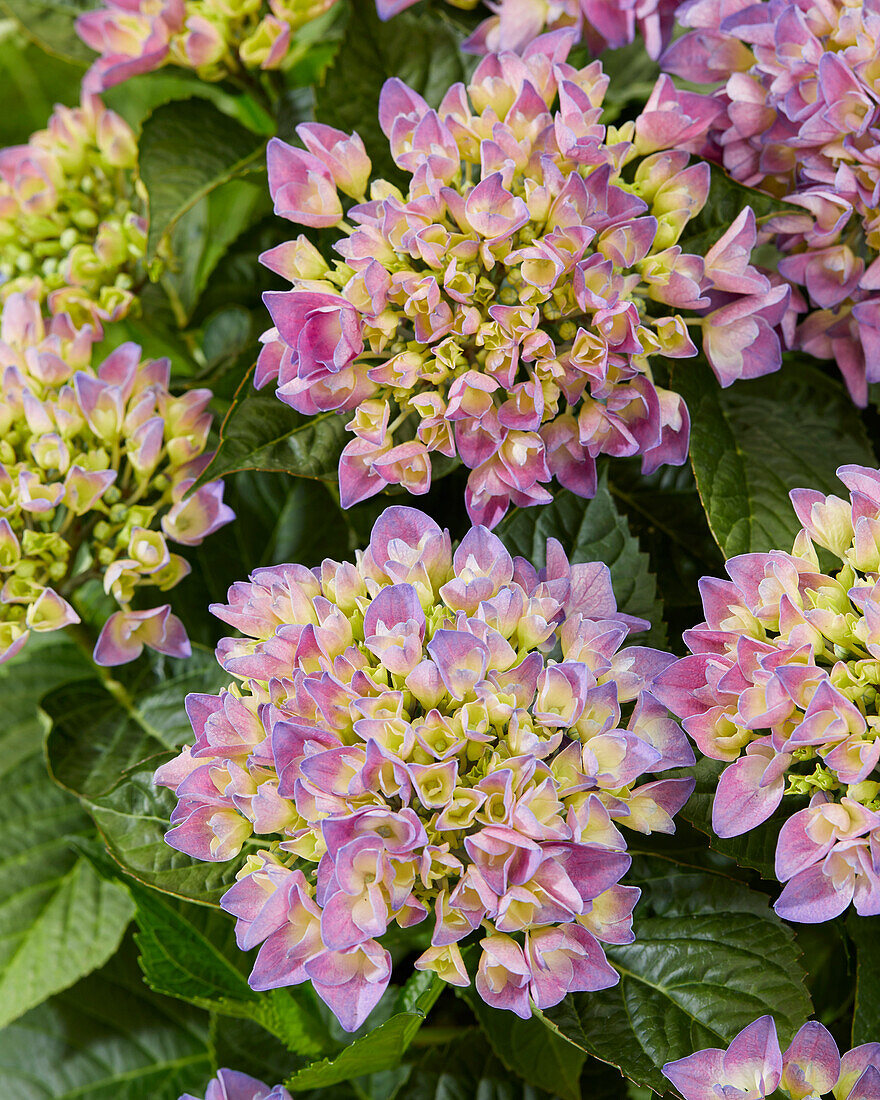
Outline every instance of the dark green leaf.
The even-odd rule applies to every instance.
[[[359,1038],[345,1048],[334,1058],[310,1065],[297,1073],[285,1083],[289,1089],[299,1091],[314,1088],[321,1088],[367,1074],[377,1073],[396,1067],[443,988],[443,982],[431,973],[417,971],[402,989],[391,1017],[378,1027]]]
[[[76,18],[82,13],[98,6],[94,0],[0,0],[0,9],[16,20],[31,39],[44,50],[61,59],[86,65],[95,59],[95,53],[81,41],[74,28]]]
[[[309,417],[296,413],[271,393],[258,393],[253,387],[250,374],[242,383],[221,428],[220,444],[212,461],[199,480],[202,484],[232,472],[254,470],[286,473],[295,476],[331,481],[336,479],[338,459],[345,442],[344,417],[332,412]]]
[[[551,1094],[512,1076],[488,1047],[482,1035],[475,1030],[457,1041],[427,1053],[416,1066],[406,1086],[405,1100],[548,1100]],[[591,1091],[584,1094],[592,1099],[595,1094]],[[553,1083],[548,1080],[547,1085],[552,1089]],[[624,1094],[618,1093],[617,1100]]]
[[[880,1036],[880,917],[862,917],[850,911],[846,924],[847,930],[857,947],[857,968],[852,1040],[853,1045],[869,1042],[876,1042]]]
[[[494,1053],[508,1070],[518,1077],[539,1088],[551,1087],[562,1100],[581,1100],[580,1076],[586,1060],[585,1053],[560,1036],[546,1029],[538,1019],[523,1020],[507,1012],[491,1008],[472,990],[468,988],[465,992],[465,997],[487,1037]]]
[[[624,612],[646,618],[654,624],[651,634],[638,636],[640,644],[664,644],[660,605],[656,593],[656,579],[650,571],[648,555],[641,551],[638,541],[631,533],[625,517],[619,514],[604,477],[594,498],[585,500],[567,491],[557,492],[552,503],[544,507],[521,509],[514,512],[500,525],[498,532],[511,552],[522,556],[538,568],[545,563],[547,538],[553,537],[559,540],[572,562],[602,561],[609,566],[619,609]]]
[[[188,692],[218,690],[228,679],[211,653],[197,649],[188,661],[171,660],[142,661],[115,671],[115,677],[89,679],[61,687],[43,698],[42,706],[51,723],[45,746],[52,776],[65,788],[89,800],[109,793],[133,768],[156,755],[181,746],[192,734],[183,703]]]
[[[383,24],[378,18],[373,0],[355,0],[342,45],[323,85],[317,89],[315,112],[317,120],[348,132],[357,131],[364,142],[373,164],[374,175],[392,179],[399,178],[400,172],[391,159],[388,142],[378,125],[378,106],[381,87],[388,78],[398,77],[424,97],[435,108],[449,87],[465,77],[457,36],[447,22],[430,11],[406,12]]]
[[[139,145],[139,171],[149,197],[149,227],[147,259],[155,258],[160,243],[181,217],[202,198],[229,180],[265,170],[263,140],[203,99],[193,98],[165,104],[157,108],[143,124]]]
[[[0,1078],[3,1100],[176,1100],[185,1090],[201,1096],[213,1070],[205,1016],[177,1002],[154,996],[143,983],[131,949],[118,954],[104,969],[32,1011],[0,1033]]]
[[[787,494],[794,487],[805,487],[833,493],[841,490],[834,471],[840,464],[853,463],[873,466],[877,463],[861,419],[843,387],[801,359],[790,359],[781,372],[757,380],[741,381],[729,390],[721,390],[705,363],[689,363],[675,369],[674,384],[687,401],[692,421],[690,453],[697,484],[710,527],[726,558],[748,552],[790,547],[799,526]]]
[[[633,1081],[661,1092],[667,1087],[659,1068],[666,1062],[708,1047],[727,1045],[736,1033],[758,1016],[769,1012],[774,1016],[784,1045],[812,1012],[792,932],[772,912],[765,897],[726,877],[679,867],[662,859],[638,864],[626,881],[642,886],[643,895],[636,913],[634,944],[606,948],[607,957],[622,976],[617,987],[597,993],[575,994],[543,1016],[549,1025],[581,1049],[621,1069]]]
[[[282,1081],[294,1071],[302,1060],[289,1051],[285,1045],[253,1020],[226,1016],[218,1013],[211,1016],[211,1040],[218,1066],[231,1067],[271,1084]],[[350,1092],[345,1100],[352,1100]]]

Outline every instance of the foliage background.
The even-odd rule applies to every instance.
[[[387,76],[400,76],[434,103],[471,63],[457,48],[470,20],[442,5],[420,7],[380,26],[368,0],[338,4],[289,74],[246,87],[207,84],[186,73],[166,69],[115,88],[105,97],[139,132],[140,175],[150,202],[150,259],[163,242],[176,259],[158,279],[141,287],[142,314],[108,328],[106,348],[133,338],[151,355],[171,354],[179,386],[212,386],[223,435],[209,476],[223,475],[238,521],[192,552],[193,574],[174,594],[174,606],[196,644],[187,663],[151,656],[111,675],[97,671],[74,640],[51,638],[0,670],[4,720],[0,728],[0,819],[5,840],[0,867],[0,1092],[5,1100],[175,1100],[183,1090],[199,1093],[218,1066],[228,1065],[326,1100],[467,1100],[534,1100],[646,1096],[665,1087],[658,1066],[699,1048],[724,1043],[763,1010],[774,1013],[784,1042],[812,1011],[846,1045],[880,1035],[880,918],[843,918],[819,927],[785,925],[771,911],[774,822],[736,841],[707,841],[714,764],[704,761],[675,838],[652,837],[639,849],[628,882],[642,886],[634,944],[607,952],[623,978],[614,990],[574,996],[546,1015],[523,1023],[421,974],[391,989],[364,1033],[346,1037],[307,987],[256,994],[245,982],[251,959],[234,948],[231,922],[215,905],[238,866],[194,864],[161,841],[174,798],[149,783],[154,768],[190,733],[181,701],[188,690],[216,691],[223,679],[211,653],[221,628],[205,607],[258,565],[346,556],[362,544],[387,495],[342,513],[334,485],[343,421],[332,415],[306,420],[251,386],[249,374],[266,317],[259,296],[271,281],[256,256],[290,234],[270,212],[263,153],[269,135],[290,139],[296,123],[311,118],[360,133],[378,171],[395,176],[375,120],[379,89]],[[685,396],[693,419],[690,467],[642,477],[633,463],[618,462],[604,471],[596,499],[586,502],[561,491],[551,506],[512,513],[501,531],[510,549],[539,563],[547,535],[559,536],[574,561],[606,560],[622,610],[652,618],[651,642],[681,652],[680,631],[700,619],[697,579],[722,570],[724,556],[787,545],[798,528],[786,494],[795,485],[834,491],[836,466],[846,461],[876,466],[877,410],[857,411],[832,372],[792,354],[780,373],[721,392],[705,364],[676,365],[670,384]],[[79,0],[0,0],[0,144],[16,144],[45,123],[55,101],[73,105],[89,54],[72,33]],[[655,70],[637,45],[602,58],[612,77],[612,112],[625,119],[652,86]],[[459,474],[454,469],[418,504],[459,537],[466,529]],[[696,234],[726,227],[743,196],[719,176]],[[391,945],[402,981],[421,942],[416,928]],[[100,590],[80,606],[86,632],[100,605]]]

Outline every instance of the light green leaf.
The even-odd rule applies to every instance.
[[[76,18],[81,14],[98,6],[95,0],[0,0],[0,9],[18,22],[28,36],[45,51],[66,61],[87,65],[95,59],[95,53],[79,39],[74,28]]]
[[[544,507],[521,509],[514,512],[499,526],[498,533],[512,553],[523,556],[537,568],[545,563],[547,538],[553,537],[559,540],[572,563],[598,561],[608,564],[619,610],[651,621],[653,628],[650,635],[637,635],[640,644],[663,645],[662,607],[657,597],[656,580],[650,570],[648,555],[640,550],[638,540],[631,534],[626,518],[619,513],[603,477],[592,500],[585,500],[565,490],[557,492],[552,503]]]
[[[549,1026],[584,1051],[615,1066],[634,1081],[662,1093],[667,1085],[659,1070],[664,1063],[708,1047],[726,1046],[738,1031],[764,1013],[773,1014],[784,1046],[812,1011],[792,932],[770,909],[767,898],[722,875],[682,868],[657,858],[634,867],[626,882],[641,886],[643,894],[636,912],[634,944],[606,947],[606,956],[622,977],[617,987],[596,993],[575,994],[543,1015]]]
[[[205,1015],[183,1005],[152,994],[142,981],[131,949],[119,953],[104,969],[37,1008],[0,1033],[0,1078],[3,1100],[176,1100],[185,1090],[201,1096],[213,1070]]]
[[[301,1070],[286,1082],[288,1089],[299,1091],[314,1088],[323,1088],[356,1077],[376,1073],[396,1067],[415,1036],[445,984],[431,972],[416,972],[402,989],[391,1017],[378,1027],[353,1042],[334,1058],[313,1064]]]
[[[712,533],[726,557],[774,548],[789,549],[800,526],[787,495],[791,488],[804,487],[831,493],[842,490],[834,472],[839,465],[850,463],[876,466],[876,459],[858,412],[842,386],[802,359],[791,358],[781,372],[760,379],[741,381],[728,390],[721,390],[706,364],[693,362],[675,368],[673,384],[688,402],[692,423],[690,454],[701,499]]]
[[[265,172],[264,140],[200,97],[165,104],[157,108],[144,122],[139,143],[139,172],[149,196],[149,227],[147,257],[150,261],[156,256],[160,243],[182,216],[206,195],[228,181],[255,172]]]
[[[249,373],[242,383],[221,428],[219,446],[214,457],[196,484],[202,484],[233,472],[255,470],[286,473],[295,476],[330,481],[336,479],[339,456],[346,440],[345,418],[332,412],[309,417],[296,413],[271,393],[259,393],[253,389],[252,377]]]
[[[38,709],[39,697],[48,687],[89,674],[91,668],[77,648],[64,638],[34,639],[21,654],[0,669],[0,690],[3,696],[4,722],[0,737],[0,777],[5,795],[0,802],[0,827],[4,840],[0,865],[0,1027],[104,963],[117,947],[133,911],[127,893],[116,884],[104,882],[85,860],[78,859],[69,839],[92,832],[91,824],[79,804],[50,781],[41,755],[42,729]]]

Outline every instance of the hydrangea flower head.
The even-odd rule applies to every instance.
[[[329,266],[304,236],[264,254],[265,265],[293,282],[293,290],[264,295],[276,327],[266,334],[255,380],[258,387],[274,380],[279,398],[306,415],[332,410],[348,414],[352,438],[339,461],[340,491],[345,507],[396,483],[419,495],[430,488],[433,456],[458,457],[469,469],[466,508],[473,521],[493,527],[509,507],[546,503],[551,478],[584,497],[595,493],[597,455],[642,456],[644,470],[685,461],[690,424],[680,396],[653,383],[651,357],[688,357],[698,353],[681,310],[702,312],[706,353],[723,380],[764,373],[779,366],[780,345],[772,329],[786,307],[788,288],[775,288],[748,263],[756,225],[747,209],[705,258],[684,253],[676,243],[686,223],[706,202],[710,170],[672,147],[707,128],[716,107],[705,97],[676,94],[668,78],[661,79],[639,119],[618,129],[601,124],[601,104],[608,81],[597,61],[578,71],[565,63],[571,36],[561,32],[540,38],[522,55],[490,55],[480,63],[469,86],[453,85],[436,111],[398,79],[385,82],[378,114],[396,164],[411,177],[406,193],[380,178],[369,183],[371,165],[360,138],[314,123],[297,127],[306,152],[274,138],[269,147],[269,181],[277,214],[312,227],[338,227],[345,236],[334,246],[341,258]],[[355,200],[345,221],[339,191]]]
[[[68,313],[78,322],[116,319],[127,313],[133,300],[132,272],[145,253],[146,224],[136,210],[133,177],[137,154],[135,136],[126,123],[95,96],[84,95],[79,108],[56,107],[45,130],[34,133],[27,144],[0,149],[0,302],[23,290],[47,304],[52,313]]]
[[[767,227],[778,230],[778,244],[788,254],[779,265],[780,273],[798,287],[797,308],[809,313],[795,331],[795,344],[815,356],[837,360],[854,399],[863,406],[867,400],[867,383],[880,380],[880,163],[876,152],[880,138],[880,6],[875,0],[853,3],[848,0],[766,0],[690,0],[679,8],[678,19],[691,30],[668,47],[661,64],[669,71],[693,81],[716,85],[715,101],[723,108],[711,130],[714,154],[736,180],[782,197],[803,209],[803,214],[776,218]]]
[[[223,484],[215,481],[186,496],[207,458],[203,453],[212,417],[205,410],[211,391],[193,389],[177,399],[169,391],[169,360],[142,361],[138,345],[121,344],[95,369],[91,364],[94,329],[76,329],[66,314],[55,316],[47,328],[38,301],[17,293],[5,300],[0,321],[0,369],[2,376],[0,418],[0,663],[22,649],[31,632],[53,631],[80,621],[68,598],[84,581],[98,577],[119,608],[106,622],[95,649],[95,661],[106,666],[136,659],[145,645],[172,656],[190,655],[185,630],[166,604],[142,611],[131,608],[136,594],[149,585],[166,592],[190,572],[188,562],[168,549],[168,541],[193,546],[234,516],[222,502]]]
[[[713,829],[720,837],[740,836],[766,821],[787,797],[803,799],[781,827],[776,854],[776,874],[786,885],[775,906],[779,915],[794,921],[821,922],[842,913],[852,902],[861,915],[880,914],[880,752],[878,698],[880,682],[880,471],[852,465],[839,468],[838,476],[849,491],[849,500],[805,489],[793,490],[790,497],[802,526],[790,554],[779,550],[735,556],[726,563],[729,580],[704,578],[700,585],[706,621],[683,635],[692,653],[662,673],[655,687],[658,696],[683,720],[684,727],[706,756],[729,763],[720,778],[714,800]],[[826,572],[816,548],[835,566]]]
[[[685,1100],[765,1100],[775,1095],[782,1095],[792,1100],[821,1100],[825,1095],[840,1100],[876,1100],[880,1095],[880,1043],[872,1042],[854,1048],[842,1056],[831,1033],[819,1021],[809,1021],[800,1028],[785,1052],[781,1051],[774,1020],[769,1014],[751,1023],[734,1038],[727,1050],[711,1048],[665,1064],[662,1072]]]
[[[105,0],[105,5],[81,14],[75,23],[78,34],[87,45],[101,55],[86,74],[83,88],[96,93],[138,75],[170,64],[194,70],[203,80],[217,81],[245,70],[275,70],[296,59],[294,37],[298,29],[330,9],[337,0],[253,0],[234,2],[227,0]]]
[[[630,863],[620,826],[642,832],[673,830],[673,817],[693,788],[691,779],[641,779],[694,759],[683,733],[648,691],[653,678],[673,657],[638,646],[621,648],[630,629],[648,625],[617,612],[607,567],[598,563],[570,565],[560,545],[551,539],[544,572],[510,556],[499,539],[482,526],[471,529],[453,554],[448,533],[419,511],[394,506],[383,513],[355,564],[326,560],[314,570],[290,564],[258,570],[213,612],[245,636],[220,641],[217,659],[238,682],[218,695],[190,695],[186,702],[196,741],[156,773],[156,783],[175,789],[178,799],[167,843],[201,860],[229,860],[252,837],[264,847],[249,859],[220,905],[237,918],[237,942],[245,950],[262,943],[249,982],[262,990],[310,981],[348,1031],[360,1026],[389,983],[392,961],[381,940],[391,924],[408,927],[430,919],[433,939],[415,965],[459,986],[471,982],[459,946],[467,936],[480,941],[475,987],[486,1003],[529,1017],[531,1003],[548,1008],[572,990],[596,990],[617,982],[600,944],[631,942],[631,914],[639,890],[619,884]]]
[[[290,1092],[280,1084],[272,1087],[244,1073],[228,1069],[220,1069],[215,1077],[208,1084],[204,1100],[291,1100]],[[200,1100],[187,1092],[181,1096],[178,1100]]]
[[[641,36],[649,55],[656,59],[669,38],[680,0],[496,0],[487,0],[487,5],[493,12],[462,45],[464,50],[478,54],[508,52],[522,53],[534,39],[547,32],[570,28],[576,41],[584,41],[593,53],[623,47]],[[376,0],[380,17],[386,19],[413,5],[418,0]],[[472,3],[455,0],[455,7],[475,6],[476,0]]]

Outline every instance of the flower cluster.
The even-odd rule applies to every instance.
[[[272,1087],[246,1074],[228,1069],[220,1069],[215,1077],[208,1083],[205,1100],[291,1100],[290,1092],[280,1084]],[[181,1096],[178,1100],[200,1100],[187,1092]]]
[[[379,518],[356,565],[326,560],[313,571],[294,564],[262,569],[230,590],[229,603],[211,609],[245,636],[220,641],[217,659],[240,683],[219,694],[187,697],[196,742],[156,772],[156,783],[175,789],[179,800],[166,841],[200,860],[228,860],[254,835],[262,849],[251,855],[220,905],[237,918],[237,942],[245,950],[262,943],[249,982],[261,990],[309,981],[347,1030],[358,1027],[381,997],[391,974],[390,955],[379,941],[392,922],[407,928],[432,916],[432,943],[415,964],[458,986],[470,984],[459,942],[481,928],[476,990],[487,1003],[529,1017],[531,1000],[541,1008],[558,1003],[568,991],[602,989],[618,981],[599,942],[629,943],[637,889],[618,884],[631,863],[618,824],[643,833],[674,830],[672,818],[692,790],[691,778],[639,782],[640,777],[694,760],[682,731],[647,689],[654,676],[675,658],[645,647],[620,648],[629,630],[648,625],[617,612],[607,567],[597,564],[570,565],[559,543],[549,541],[547,569],[539,574],[483,527],[472,527],[453,554],[448,534],[417,510],[392,506]]]
[[[717,1100],[722,1097],[762,1100],[781,1094],[793,1100],[818,1100],[829,1093],[835,1100],[876,1100],[880,1095],[880,1043],[872,1042],[861,1045],[841,1055],[831,1033],[819,1021],[809,1021],[801,1027],[784,1053],[780,1049],[774,1020],[769,1014],[747,1026],[733,1040],[727,1050],[711,1048],[666,1064],[662,1071],[685,1100]]]
[[[782,917],[800,922],[821,922],[842,913],[852,901],[860,914],[880,914],[880,707],[880,471],[844,465],[837,474],[850,492],[850,501],[803,488],[790,493],[802,528],[790,554],[776,550],[733,557],[726,565],[730,580],[704,578],[700,583],[706,621],[684,635],[692,654],[661,674],[654,690],[683,721],[684,726],[706,757],[731,762],[719,779],[713,807],[713,828],[720,837],[740,836],[770,818],[786,794],[810,798],[809,805],[792,814],[781,827],[776,854],[776,874],[786,885],[775,907]],[[822,571],[816,545],[837,559],[831,572]]]
[[[735,179],[779,196],[804,209],[804,214],[778,218],[771,224],[779,230],[778,244],[788,255],[779,263],[779,273],[805,291],[797,305],[810,313],[796,331],[796,345],[818,357],[837,360],[854,400],[866,404],[868,383],[880,380],[880,163],[877,151],[880,138],[880,5],[874,2],[795,0],[691,0],[679,9],[678,18],[690,31],[671,45],[661,59],[665,69],[695,82],[720,83],[715,99],[724,108],[712,128],[716,155]]]
[[[510,51],[520,53],[537,37],[547,31],[570,29],[575,39],[585,42],[593,53],[622,47],[634,41],[637,35],[642,37],[647,51],[652,58],[657,58],[671,35],[676,10],[682,0],[496,0],[486,0],[493,12],[461,46],[465,51],[482,54]],[[418,0],[376,0],[380,17],[386,19],[413,5]],[[477,0],[451,0],[458,7],[475,5]]]
[[[34,133],[27,144],[0,149],[0,301],[21,290],[46,302],[51,313],[69,313],[76,321],[117,319],[127,313],[132,303],[132,272],[145,253],[146,227],[143,218],[136,213],[133,174],[137,157],[135,136],[125,122],[94,96],[85,95],[79,108],[56,107],[45,130]]]
[[[89,47],[100,54],[82,82],[86,91],[99,92],[137,75],[171,64],[193,70],[204,80],[217,81],[245,70],[282,68],[297,59],[295,32],[331,8],[336,0],[206,0],[105,0],[105,5],[86,12],[75,21],[78,34]]]
[[[276,327],[265,334],[255,383],[277,382],[277,396],[302,413],[350,412],[351,440],[339,464],[340,492],[345,507],[396,483],[417,494],[429,489],[433,455],[459,458],[470,469],[465,500],[472,521],[493,527],[509,507],[546,503],[550,478],[585,497],[595,493],[597,455],[643,456],[643,470],[685,461],[690,420],[680,396],[653,383],[650,357],[679,358],[697,354],[687,325],[703,328],[705,353],[724,382],[778,368],[781,348],[773,329],[787,307],[788,287],[774,287],[748,263],[757,232],[748,207],[704,257],[686,254],[676,242],[687,222],[706,203],[710,170],[672,147],[705,131],[716,109],[706,97],[675,93],[669,78],[661,78],[638,121],[617,128],[601,125],[601,104],[608,82],[598,61],[579,71],[564,63],[571,38],[562,32],[541,37],[523,55],[490,55],[480,63],[469,86],[453,85],[436,111],[398,79],[384,84],[378,115],[396,164],[412,177],[406,195],[386,180],[374,179],[366,202],[371,165],[360,138],[314,123],[297,127],[307,152],[275,139],[269,144],[269,182],[277,214],[311,227],[337,227],[346,235],[334,246],[342,259],[330,266],[304,236],[267,252],[262,261],[293,284],[294,290],[264,295]],[[337,188],[356,201],[345,222]],[[704,314],[686,323],[680,309]]]
[[[31,631],[53,631],[80,621],[67,598],[84,581],[99,578],[121,609],[109,616],[95,648],[95,660],[102,665],[120,664],[138,657],[144,645],[174,656],[188,656],[190,647],[183,626],[166,605],[146,610],[131,610],[132,598],[146,585],[168,591],[190,571],[187,561],[168,550],[167,541],[193,546],[234,516],[222,502],[223,483],[214,482],[185,497],[208,457],[203,454],[212,417],[206,410],[211,391],[193,389],[177,399],[169,391],[169,361],[141,361],[140,347],[123,343],[95,370],[90,366],[95,332],[89,328],[76,329],[67,315],[54,316],[47,331],[38,302],[16,293],[5,301],[0,322],[0,368],[2,372],[0,423],[0,662],[22,649]]]

